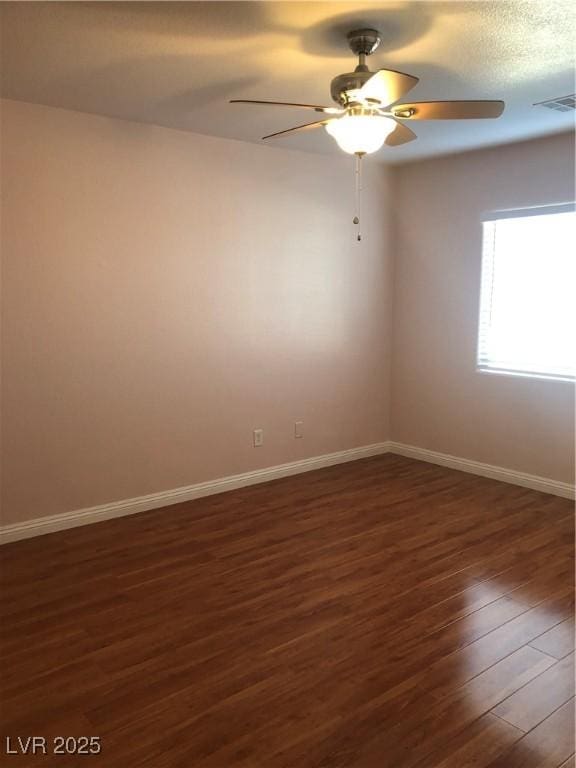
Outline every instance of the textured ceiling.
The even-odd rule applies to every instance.
[[[531,105],[536,102],[574,92],[574,72],[576,4],[569,0],[430,2],[101,2],[1,2],[2,31],[1,92],[4,97],[155,124],[258,143],[262,135],[315,119],[313,113],[296,110],[227,104],[229,98],[257,98],[330,104],[329,83],[333,75],[353,69],[356,62],[347,48],[345,33],[356,26],[374,26],[382,32],[383,44],[368,62],[372,70],[387,66],[419,76],[420,82],[410,94],[410,100],[488,98],[505,99],[507,108],[500,120],[411,123],[420,138],[405,147],[385,148],[376,157],[386,162],[396,162],[564,131],[572,128],[574,112],[560,113]],[[273,140],[277,145],[309,151],[338,152],[332,139],[322,130]]]

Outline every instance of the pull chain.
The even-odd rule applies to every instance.
[[[361,208],[361,201],[362,181],[361,174],[363,153],[355,153],[355,160],[354,174],[355,178],[355,214],[353,222],[357,227],[357,241],[361,241],[361,226],[360,222]]]

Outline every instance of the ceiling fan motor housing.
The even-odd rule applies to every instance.
[[[344,106],[350,101],[348,92],[355,91],[359,89],[371,78],[374,73],[370,71],[364,66],[363,70],[340,74],[331,81],[330,90],[332,99],[336,102]]]
[[[332,99],[343,106],[350,102],[348,91],[355,91],[361,88],[373,74],[365,64],[365,57],[371,55],[377,48],[382,40],[377,30],[369,28],[362,28],[350,32],[347,36],[349,46],[353,53],[359,57],[359,63],[354,72],[345,73],[337,76],[332,80],[330,88]]]

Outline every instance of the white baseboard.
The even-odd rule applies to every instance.
[[[0,527],[0,545],[23,539],[137,513],[236,489],[334,465],[381,454],[388,453],[388,441],[301,460],[170,490],[73,511]]]
[[[575,498],[574,485],[453,456],[392,441],[388,441],[297,461],[170,490],[101,505],[0,527],[0,545],[49,533],[129,515],[273,480],[284,477],[390,452],[399,455],[547,493],[568,498]]]
[[[496,466],[433,451],[392,441],[388,443],[390,452],[407,457],[451,468],[457,470],[512,484],[553,495],[571,499],[575,499],[575,485]]]

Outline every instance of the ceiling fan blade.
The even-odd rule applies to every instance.
[[[401,123],[397,123],[396,128],[386,137],[385,144],[388,146],[399,146],[407,143],[417,138],[417,135],[406,125]]]
[[[317,128],[326,124],[329,120],[322,120],[315,122],[305,124],[281,131],[262,137],[263,140],[290,133],[300,131],[308,130]]]
[[[344,112],[344,110],[337,107],[328,107],[324,106],[307,104],[257,100],[234,99],[228,103],[237,103],[250,104],[265,105],[284,106],[307,109],[312,109],[318,112],[322,112],[330,114],[340,114]]]
[[[398,118],[419,120],[442,119],[476,119],[497,118],[502,114],[505,105],[503,101],[493,101],[482,100],[478,101],[433,101],[395,105],[391,110],[393,115]]]
[[[390,105],[399,99],[410,90],[419,82],[419,78],[393,70],[382,69],[378,71],[361,87],[356,95],[355,99],[361,102],[378,103],[383,107]]]

